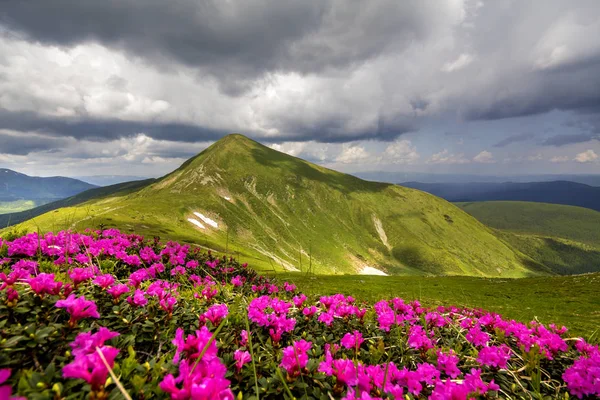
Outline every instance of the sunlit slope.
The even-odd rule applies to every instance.
[[[393,274],[434,274],[488,276],[521,276],[536,274],[525,266],[526,257],[495,236],[492,231],[456,206],[429,194],[395,185],[369,182],[324,168],[271,149],[240,135],[230,135],[219,141],[157,182],[128,194],[94,199],[80,205],[51,212],[25,224],[28,229],[48,230],[68,227],[82,229],[86,227],[113,226],[146,234],[185,240],[232,253],[265,267],[307,270],[310,264],[314,271],[324,273],[355,273],[368,266]]]

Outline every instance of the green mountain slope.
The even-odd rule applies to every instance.
[[[460,207],[487,225],[499,230],[498,235],[512,246],[552,271],[561,274],[573,274],[600,271],[600,212],[579,207],[541,203],[493,201],[494,202],[456,203]]]
[[[324,168],[273,150],[240,135],[229,135],[184,164],[177,170],[152,184],[125,194],[109,195],[42,215],[24,224],[25,228],[42,230],[112,226],[141,233],[183,240],[234,254],[264,268],[307,269],[322,273],[357,273],[369,266],[390,274],[432,274],[515,277],[539,274],[525,265],[533,262],[493,234],[491,230],[457,207],[439,198],[420,191],[389,184],[369,182]]]

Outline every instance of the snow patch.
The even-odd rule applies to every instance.
[[[384,276],[388,276],[388,274],[384,272],[373,267],[368,266],[364,266],[362,270],[359,272],[361,276],[362,275],[373,275]]]
[[[199,218],[205,223],[215,228],[218,228],[218,223],[213,220],[209,218],[198,212],[197,212],[192,213]]]
[[[227,196],[223,196],[224,199],[228,201],[231,201],[231,198]]]
[[[193,224],[202,229],[205,229],[205,226],[199,221],[193,218],[189,218],[186,220]]]

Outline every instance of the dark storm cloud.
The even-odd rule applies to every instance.
[[[591,62],[589,58],[585,58],[571,60],[568,68],[561,68],[539,71],[530,71],[521,75],[513,76],[508,81],[498,82],[503,86],[489,90],[493,93],[502,93],[502,87],[511,87],[510,95],[498,95],[494,101],[480,104],[472,104],[465,113],[467,118],[473,120],[491,120],[534,115],[556,110],[564,110],[591,114],[600,113],[600,57],[594,58],[595,62]]]
[[[600,135],[587,133],[583,133],[581,134],[561,134],[550,137],[544,140],[541,144],[547,146],[554,146],[558,147],[567,145],[571,144],[587,142],[593,140],[600,140]]]
[[[251,87],[251,80],[268,72],[279,70],[305,73],[322,71],[326,67],[340,67],[367,60],[387,48],[406,45],[416,38],[426,36],[429,29],[427,13],[423,12],[432,3],[406,2],[375,2],[368,4],[357,1],[350,2],[269,0],[254,0],[235,3],[216,0],[199,1],[193,0],[151,0],[95,1],[68,0],[38,1],[4,0],[0,12],[0,21],[9,29],[30,39],[44,43],[69,46],[84,42],[98,42],[114,48],[122,49],[166,68],[174,62],[194,67],[203,67],[210,74],[217,77],[225,92],[235,94]]]
[[[96,119],[82,120],[72,120],[59,118],[40,116],[32,112],[11,112],[0,109],[0,129],[5,129],[26,132],[36,132],[52,136],[60,136],[97,141],[108,141],[143,133],[154,139],[181,142],[193,142],[217,140],[231,131],[209,129],[189,124],[126,121],[118,120],[100,120]]]
[[[9,134],[0,132],[0,154],[19,155],[27,155],[33,152],[44,151],[56,151],[62,147],[66,142],[60,138],[52,138],[19,134]]]
[[[217,140],[230,133],[240,133],[267,143],[277,143],[283,141],[300,141],[311,140],[327,143],[341,143],[356,140],[364,140],[375,139],[387,141],[393,140],[402,134],[414,130],[413,126],[403,122],[381,118],[376,128],[356,131],[351,133],[344,129],[343,120],[331,120],[314,125],[299,124],[294,125],[290,121],[286,127],[286,133],[276,136],[265,136],[259,132],[218,129],[209,129],[201,126],[188,124],[135,121],[88,119],[72,120],[52,117],[40,116],[32,112],[11,112],[0,109],[0,129],[4,129],[25,132],[35,132],[49,136],[60,137],[71,137],[77,139],[85,139],[95,141],[109,141],[125,137],[129,137],[142,133],[154,139],[176,142],[186,142],[191,143]],[[39,149],[43,149],[45,141],[39,143]]]
[[[531,133],[520,133],[522,134],[518,134],[510,136],[500,141],[493,145],[493,147],[501,148],[514,143],[523,142],[531,139],[535,137],[535,135]]]

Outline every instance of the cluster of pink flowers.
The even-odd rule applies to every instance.
[[[56,302],[56,307],[60,308],[64,308],[69,312],[70,316],[69,326],[74,327],[78,321],[84,318],[100,318],[95,301],[90,300],[86,300],[84,296],[77,297],[72,293],[66,300],[60,300]]]
[[[355,300],[352,296],[345,296],[341,294],[336,294],[332,296],[324,296],[320,297],[319,301],[321,308],[321,313],[319,314],[318,321],[323,323],[328,326],[330,326],[336,318],[347,319],[351,317],[354,317],[362,320],[367,310],[366,308],[360,308],[354,304]],[[311,310],[304,315],[310,314]]]
[[[308,362],[308,352],[313,344],[302,339],[283,349],[283,356],[280,365],[282,367],[286,370],[289,375],[293,377],[299,374],[301,369],[305,368]]]
[[[405,304],[404,300],[399,298],[395,298],[390,301],[384,300],[378,302],[374,305],[374,309],[377,315],[377,319],[380,329],[389,332],[392,326],[397,325],[402,325],[406,322],[410,324],[415,323],[424,310],[420,306],[419,302],[415,301],[409,304]]]
[[[201,325],[205,324],[207,320],[211,322],[214,326],[218,326],[224,318],[226,318],[229,312],[226,304],[216,304],[209,307],[206,312],[199,316],[199,321]]]
[[[27,400],[23,397],[16,397],[12,396],[12,389],[10,385],[4,385],[5,382],[10,378],[11,374],[11,369],[0,369],[0,399],[13,400]],[[0,240],[0,248],[2,245],[1,238]]]
[[[189,335],[185,339],[183,330],[179,328],[172,343],[177,347],[173,362],[179,366],[179,373],[177,377],[171,374],[166,375],[159,386],[165,392],[170,394],[172,399],[180,400],[197,399],[210,399],[233,400],[234,396],[230,388],[230,381],[224,378],[228,371],[217,355],[217,347],[209,330],[204,326],[193,335]],[[200,357],[205,348],[204,354]]]
[[[271,337],[274,342],[280,342],[283,333],[293,331],[296,321],[294,318],[288,318],[288,313],[293,304],[277,299],[265,295],[252,300],[248,306],[248,318],[259,326],[267,328]]]
[[[598,346],[590,345],[583,340],[579,340],[575,347],[583,354],[562,374],[563,380],[567,383],[570,393],[581,399],[585,396],[595,396],[600,397],[600,350]]]
[[[120,335],[116,332],[112,332],[105,327],[101,327],[96,333],[87,332],[78,334],[71,346],[74,360],[63,367],[63,377],[67,378],[82,379],[91,385],[93,391],[97,391],[101,390],[107,379],[109,372],[107,366],[111,368],[114,366],[114,361],[121,350],[103,344],[108,340]]]

